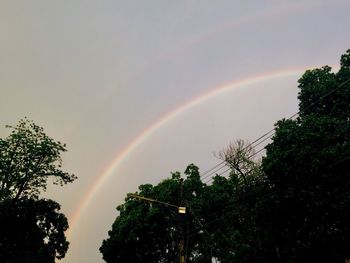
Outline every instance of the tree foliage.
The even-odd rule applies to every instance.
[[[19,262],[28,263],[54,263],[56,258],[60,259],[64,257],[68,248],[68,243],[63,233],[68,229],[68,223],[66,217],[62,214],[58,212],[60,208],[59,204],[51,200],[38,200],[28,199],[19,201],[7,200],[0,203],[0,262],[9,263]]]
[[[248,222],[252,218],[243,218],[244,212],[240,211],[243,205],[224,211],[227,203],[236,200],[244,184],[242,177],[234,173],[228,178],[216,175],[211,185],[204,184],[201,180],[198,168],[191,163],[186,169],[184,174],[185,178],[181,179],[182,175],[178,172],[172,174],[172,177],[165,180],[154,186],[149,184],[139,186],[138,195],[178,206],[186,206],[187,212],[183,219],[174,207],[156,203],[150,203],[127,196],[125,203],[117,207],[119,214],[114,223],[107,239],[103,241],[100,250],[106,262],[176,262],[179,257],[179,244],[182,232],[185,243],[186,262],[211,262],[215,258],[221,262],[237,262],[239,256],[246,254],[249,249],[247,245],[247,239],[241,226],[243,221]],[[183,190],[181,203],[180,193],[181,189]]]
[[[18,126],[6,126],[12,129],[11,134],[4,139],[0,138],[0,262],[11,263],[17,262],[30,263],[49,263],[64,257],[68,249],[68,243],[64,233],[68,228],[67,218],[61,213],[59,204],[53,201],[39,198],[40,192],[46,190],[48,180],[51,176],[54,183],[61,185],[71,182],[77,177],[61,170],[61,153],[66,151],[65,145],[52,139],[44,133],[43,128],[26,119],[19,121]]]
[[[54,140],[45,134],[42,128],[27,119],[19,120],[18,126],[6,126],[12,129],[11,134],[5,139],[0,138],[0,200],[10,199],[31,198],[37,199],[39,195],[40,191],[46,190],[48,177],[52,177],[55,184],[62,185],[74,181],[77,177],[61,170],[61,153],[66,152],[66,146],[60,142]]]
[[[282,120],[276,123],[276,131],[271,144],[267,146],[267,153],[261,165],[267,177],[269,185],[276,190],[270,197],[263,202],[264,209],[261,213],[262,217],[274,226],[264,230],[270,245],[269,255],[270,261],[279,262],[343,262],[350,257],[350,219],[350,195],[348,190],[350,186],[349,168],[350,144],[350,75],[349,65],[350,50],[341,59],[341,69],[336,73],[332,73],[329,66],[307,71],[299,81],[299,103],[300,115],[296,120]]]
[[[120,214],[115,221],[109,234],[109,238],[104,240],[100,250],[106,262],[173,262],[177,254],[178,248],[177,244],[180,237],[178,230],[178,214],[174,207],[155,203],[149,203],[135,199],[131,197],[127,197],[124,204],[116,207]],[[177,172],[172,174],[172,177],[163,181],[155,186],[148,184],[140,186],[138,194],[142,196],[154,198],[159,201],[169,203],[175,205],[179,205],[179,200],[180,174]],[[183,182],[183,190],[186,201],[191,196],[192,201],[196,206],[195,201],[201,195],[202,185],[199,180],[198,170],[194,165],[187,169],[188,178]],[[186,246],[192,246],[192,243]]]

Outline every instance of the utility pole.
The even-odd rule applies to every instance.
[[[185,263],[185,254],[184,243],[185,245],[184,236],[184,232],[183,228],[184,224],[184,216],[186,215],[179,212],[178,220],[179,220],[178,224],[180,225],[178,226],[179,232],[179,262],[181,263]],[[182,207],[183,203],[183,180],[184,179],[180,178],[179,187],[179,207]]]

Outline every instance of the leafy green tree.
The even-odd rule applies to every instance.
[[[165,180],[154,186],[149,184],[139,186],[138,195],[178,206],[184,206],[188,209],[186,215],[181,219],[176,209],[172,206],[139,200],[129,196],[125,199],[125,203],[117,207],[119,214],[114,223],[107,239],[103,241],[100,250],[106,262],[176,262],[179,257],[178,246],[182,232],[185,243],[186,262],[211,262],[215,258],[221,262],[242,262],[242,258],[248,255],[249,247],[247,243],[247,228],[243,227],[243,222],[252,221],[247,215],[248,208],[243,212],[244,205],[232,206],[227,210],[225,206],[229,203],[236,200],[245,185],[242,177],[232,173],[228,179],[221,176],[215,176],[213,183],[209,185],[203,184],[197,167],[192,164],[185,170],[186,178],[182,180],[179,172],[173,173],[171,178]],[[182,198],[179,197],[182,188]]]
[[[11,134],[4,139],[0,138],[0,262],[13,263],[17,262],[30,263],[50,263],[65,256],[68,246],[64,233],[68,227],[67,219],[63,214],[59,213],[60,207],[56,202],[39,198],[40,192],[46,190],[48,179],[52,178],[54,183],[62,185],[74,181],[77,177],[61,170],[61,153],[66,151],[65,145],[52,139],[45,134],[42,128],[29,120],[25,119],[20,121],[17,126],[6,126],[13,129]]]
[[[332,73],[329,66],[307,71],[299,81],[299,104],[300,114],[296,120],[282,120],[276,123],[276,131],[271,144],[267,146],[267,153],[261,164],[267,177],[267,184],[273,190],[269,196],[261,201],[261,231],[265,237],[264,244],[263,257],[270,262],[343,262],[350,257],[350,196],[349,192],[350,182],[350,83],[350,49],[341,58],[341,69],[336,73]]]
[[[54,183],[62,185],[74,181],[77,177],[61,170],[61,153],[66,152],[66,145],[54,140],[45,134],[42,128],[27,119],[23,119],[15,127],[9,126],[12,130],[11,134],[5,139],[0,138],[0,200],[12,199],[31,198],[37,199],[39,195],[40,191],[46,190],[48,177],[52,177]]]
[[[186,262],[211,262],[213,257],[215,257],[215,251],[213,237],[204,227],[207,218],[204,215],[208,214],[206,200],[209,196],[208,191],[208,186],[201,182],[198,167],[190,164],[185,171],[186,179],[181,179],[181,174],[178,172],[173,173],[171,178],[165,180],[154,186],[149,184],[140,186],[138,194],[141,196],[148,197],[159,201],[178,206],[185,206],[187,210],[186,214],[181,217],[175,207],[154,202],[149,203],[129,197],[125,198],[125,203],[117,207],[120,214],[116,219],[109,234],[109,238],[104,240],[100,250],[106,262],[177,262],[179,255],[179,242],[183,236],[186,259]],[[180,196],[182,191],[182,199]]]

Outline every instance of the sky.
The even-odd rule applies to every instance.
[[[149,183],[155,184],[169,176],[172,171],[183,172],[188,164],[195,163],[203,172],[219,162],[212,154],[239,138],[252,141],[271,129],[276,121],[297,112],[297,81],[305,70],[328,65],[338,67],[340,55],[350,48],[350,3],[346,0],[323,1],[319,0],[292,1],[288,0],[245,1],[229,0],[209,1],[181,0],[175,1],[153,0],[146,1],[92,0],[49,1],[45,0],[0,0],[0,136],[5,137],[9,132],[5,124],[15,124],[22,118],[27,117],[44,128],[48,135],[67,144],[68,152],[63,154],[63,169],[77,175],[79,180],[63,187],[50,186],[43,196],[58,201],[71,224],[67,235],[71,247],[62,263],[104,263],[98,250],[117,215],[116,206],[122,203],[128,192],[135,192],[140,184]]]

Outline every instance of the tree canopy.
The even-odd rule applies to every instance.
[[[51,200],[38,200],[28,199],[19,201],[7,200],[0,203],[0,262],[9,263],[21,262],[26,263],[54,263],[56,258],[60,259],[64,257],[68,249],[68,245],[64,233],[68,228],[68,223],[66,218],[63,214],[58,212],[60,208],[59,204]]]
[[[149,203],[138,200],[128,196],[125,203],[117,207],[120,214],[114,223],[112,229],[109,233],[110,239],[104,240],[100,250],[106,262],[173,262],[178,249],[177,244],[180,238],[178,228],[178,215],[176,209],[172,206],[168,206],[156,203]],[[165,180],[155,186],[148,184],[140,186],[138,194],[142,196],[155,198],[159,201],[169,203],[175,205],[179,205],[179,201],[180,173],[173,173],[171,178]],[[186,199],[191,196],[191,203],[195,204],[202,194],[202,184],[199,179],[198,168],[192,165],[188,167],[187,172],[188,177],[183,183],[183,193]],[[191,242],[188,246],[192,246],[193,242]],[[193,223],[188,220],[188,224]]]
[[[10,135],[4,139],[0,138],[0,262],[11,263],[17,262],[30,263],[49,263],[64,257],[68,249],[68,244],[64,233],[68,228],[67,218],[60,211],[60,205],[54,201],[39,198],[40,193],[46,190],[48,179],[52,177],[53,183],[61,185],[74,181],[77,177],[61,170],[61,153],[66,151],[66,146],[60,142],[54,140],[45,134],[43,128],[24,118],[15,126],[6,126],[12,129]]]
[[[350,148],[350,72],[349,67],[350,50],[341,57],[341,69],[336,73],[331,72],[331,67],[326,66],[319,69],[307,70],[299,81],[299,117],[295,120],[282,120],[276,123],[276,130],[272,143],[267,146],[267,153],[262,163],[262,167],[267,177],[269,185],[277,190],[265,202],[262,216],[274,227],[268,234],[269,241],[273,246],[275,251],[269,251],[276,262],[343,262],[350,257],[350,241],[349,237],[350,217],[350,194],[348,190],[350,186],[349,168]]]
[[[240,174],[232,172],[228,179],[221,176],[215,176],[212,184],[208,185],[202,182],[199,173],[198,167],[192,164],[186,168],[184,175],[178,172],[173,173],[171,177],[154,186],[150,184],[141,185],[137,194],[143,197],[148,197],[163,202],[162,204],[139,200],[129,196],[125,199],[125,203],[117,207],[119,214],[108,234],[109,238],[103,241],[100,250],[106,262],[177,262],[179,255],[179,245],[182,236],[183,239],[186,258],[186,262],[212,262],[213,257],[221,262],[233,262],[249,250],[247,243],[248,236],[243,235],[242,221],[250,223],[252,218],[246,216],[247,212],[242,211],[243,205],[225,210],[228,202],[232,202],[241,194],[243,185],[247,186],[246,181]],[[178,206],[185,206],[187,211],[185,215],[180,215],[173,205]],[[172,204],[167,206],[165,203]]]
[[[38,126],[33,122],[26,119],[19,121],[18,126],[6,126],[12,129],[11,134],[5,139],[0,138],[0,200],[12,198],[16,199],[25,198],[32,198],[37,199],[41,190],[46,190],[48,177],[52,177],[55,184],[62,185],[74,181],[77,177],[61,170],[61,153],[66,152],[66,146],[60,142],[54,140],[45,134],[42,127]]]

